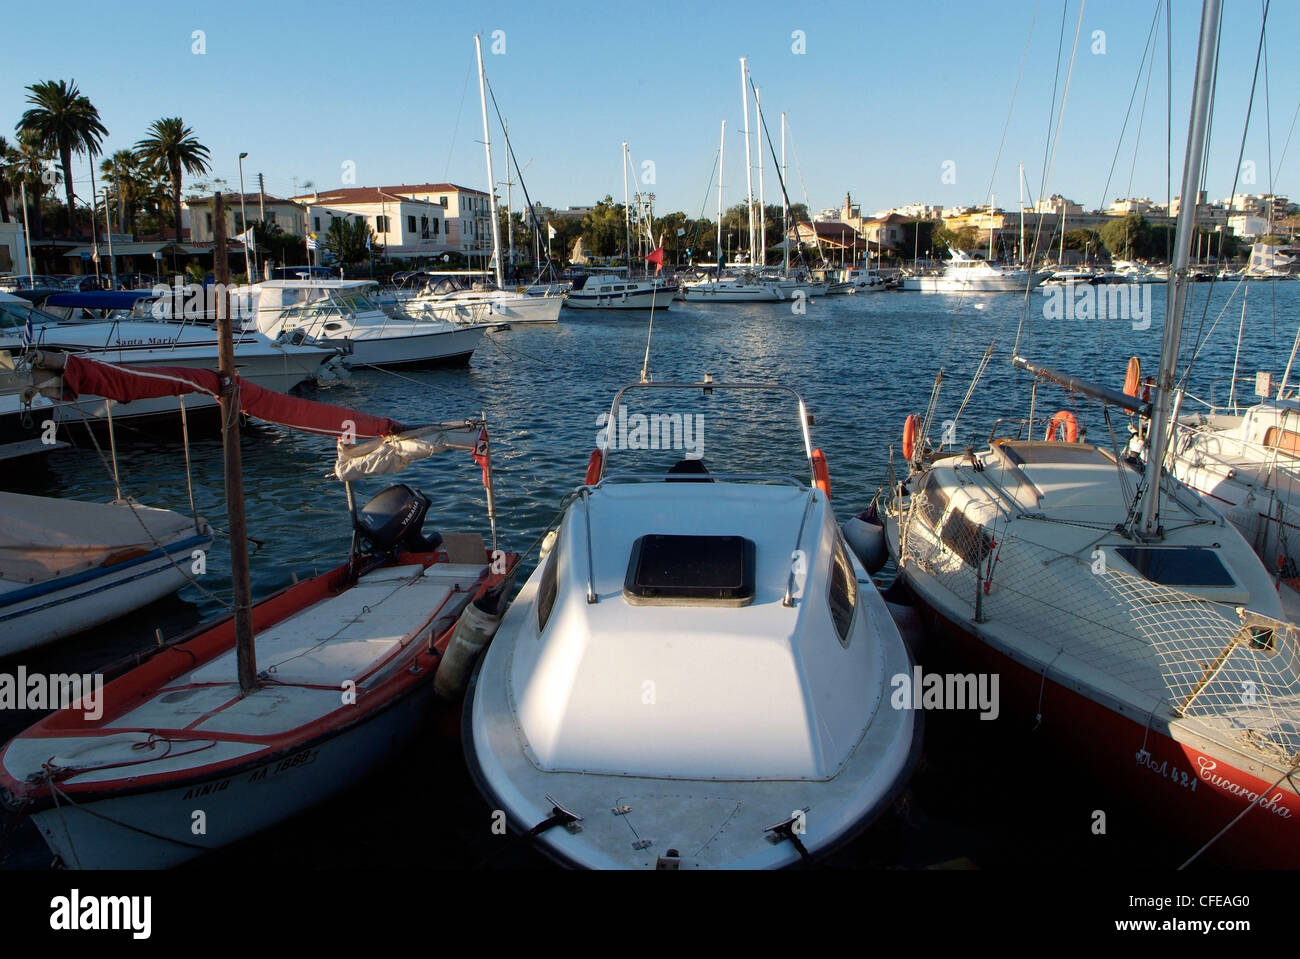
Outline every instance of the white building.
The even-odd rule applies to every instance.
[[[21,222],[0,222],[0,274],[28,274],[25,236]]]

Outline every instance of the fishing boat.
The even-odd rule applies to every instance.
[[[256,325],[267,336],[343,351],[343,363],[351,368],[466,366],[488,326],[462,326],[445,319],[406,312],[400,309],[385,310],[370,298],[378,284],[370,280],[278,279],[257,284]]]
[[[939,642],[941,655],[1002,677],[1002,717],[1045,736],[1075,772],[1100,773],[1186,841],[1187,864],[1207,851],[1226,863],[1295,868],[1300,865],[1300,803],[1296,775],[1300,754],[1300,633],[1285,618],[1272,577],[1245,541],[1218,511],[1167,472],[1179,346],[1187,296],[1187,270],[1196,212],[1190,203],[1180,211],[1175,241],[1174,283],[1164,327],[1161,362],[1150,402],[1139,397],[1139,371],[1131,367],[1122,392],[1015,357],[1014,364],[1040,383],[1058,383],[1071,393],[1136,415],[1144,427],[1145,464],[1139,466],[1117,440],[1091,444],[1073,408],[1052,415],[1042,440],[1023,435],[1044,423],[1032,413],[1012,437],[992,435],[987,449],[947,453],[929,448],[925,418],[908,417],[902,440],[909,473],[886,499],[878,531]],[[1195,90],[1182,195],[1190,195],[1200,176],[1221,6],[1206,0],[1200,28]]]
[[[513,603],[474,676],[463,716],[463,738],[470,770],[488,804],[556,861],[580,868],[781,868],[819,857],[849,840],[883,811],[906,783],[920,744],[920,713],[891,706],[890,678],[911,675],[911,655],[864,569],[846,548],[834,521],[825,456],[811,445],[806,408],[794,390],[766,384],[722,384],[707,380],[691,384],[642,382],[618,392],[611,405],[609,436],[591,457],[584,484],[572,494],[544,557]],[[713,401],[773,406],[771,442],[796,441],[808,472],[803,478],[747,471],[711,473],[702,458],[685,457],[666,471],[610,472],[625,421],[629,396],[654,400],[693,392]],[[793,407],[782,423],[773,397]],[[630,465],[648,460],[621,453]]]
[[[8,656],[91,629],[177,591],[192,579],[192,566],[211,546],[212,534],[207,522],[168,510],[148,507],[124,499],[102,504],[0,491],[0,656]]]
[[[223,368],[223,379],[233,381],[243,412],[260,419],[339,438],[335,475],[344,483],[352,516],[353,548],[344,564],[251,604],[246,595],[247,563],[240,532],[244,523],[237,465],[237,416],[228,416],[227,450],[236,595],[233,613],[163,646],[104,687],[96,716],[73,704],[48,716],[10,741],[0,754],[0,800],[9,810],[29,815],[60,862],[72,868],[157,868],[173,866],[264,829],[353,784],[411,740],[437,695],[455,698],[477,651],[492,637],[515,557],[489,549],[479,534],[426,534],[422,529],[431,500],[405,484],[390,486],[358,508],[352,483],[398,471],[415,460],[448,448],[470,450],[482,469],[491,515],[491,471],[485,423],[475,418],[411,429],[391,420],[250,388]],[[64,380],[121,400],[165,388],[206,393],[223,386],[209,371],[172,369],[164,379],[70,356]]]
[[[937,274],[904,276],[902,284],[905,291],[951,293],[1024,292],[1040,285],[1052,274],[1048,271],[1030,271],[1026,269],[1011,269],[971,255],[961,250],[953,249],[951,259],[945,262],[943,270]]]

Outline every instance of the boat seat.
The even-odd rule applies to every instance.
[[[669,471],[670,475],[666,478],[666,482],[713,482],[712,478],[708,476],[708,471],[701,459],[685,458],[678,461]]]

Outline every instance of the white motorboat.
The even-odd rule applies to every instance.
[[[204,520],[127,501],[96,503],[0,492],[0,656],[6,656],[79,633],[114,619],[178,590],[189,580],[196,558],[212,545],[212,533]]]
[[[282,279],[257,283],[256,320],[258,330],[276,339],[286,337],[344,351],[344,363],[350,367],[447,366],[466,365],[479,344],[486,327],[458,325],[441,318],[425,317],[398,309],[384,310],[369,297],[378,285],[371,280],[342,280]]]
[[[1113,265],[1113,272],[1119,280],[1142,284],[1167,282],[1168,277],[1167,270],[1161,271],[1140,262],[1128,260],[1114,260]]]
[[[884,292],[890,288],[886,279],[877,270],[861,267],[846,267],[841,269],[827,272],[828,287],[826,291],[828,295]]]
[[[144,318],[90,322],[64,322],[42,312],[23,299],[0,293],[0,350],[15,356],[24,352],[27,339],[35,349],[82,355],[143,369],[182,366],[215,370],[218,362],[217,336],[207,323],[158,321]],[[273,340],[253,330],[244,330],[234,338],[234,353],[241,377],[264,388],[286,393],[298,386],[330,374],[339,351],[332,347]],[[174,396],[146,397],[122,405],[87,394],[73,404],[53,404],[54,418],[61,423],[104,420],[111,410],[114,420],[139,420],[176,416],[181,406]],[[199,395],[186,403],[190,411],[215,407],[215,399]]]
[[[1035,271],[1007,268],[968,254],[961,250],[952,250],[952,256],[939,274],[906,276],[903,280],[903,289],[909,291],[949,293],[1020,292],[1037,287],[1052,274],[1048,271]]]
[[[683,283],[675,297],[686,302],[734,303],[765,302],[780,302],[786,298],[779,286],[752,273],[731,273],[715,278]]]
[[[617,274],[606,273],[589,276],[582,285],[567,292],[565,304],[570,309],[628,310],[669,309],[676,293],[676,288],[665,280],[653,277],[629,279]]]
[[[462,729],[470,769],[488,804],[560,862],[583,868],[771,868],[795,864],[845,843],[884,809],[906,782],[920,743],[920,713],[891,705],[891,681],[911,674],[911,655],[869,577],[844,544],[831,507],[825,457],[811,446],[803,400],[782,386],[708,383],[641,383],[617,394],[607,422],[624,423],[629,395],[650,404],[667,391],[705,391],[704,402],[762,403],[772,396],[793,401],[786,432],[772,418],[773,430],[798,445],[809,472],[802,480],[777,474],[713,473],[689,455],[666,472],[609,473],[617,432],[593,454],[584,484],[571,496],[549,550],[516,598],[472,681]]]

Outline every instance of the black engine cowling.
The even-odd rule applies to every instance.
[[[413,552],[427,552],[437,549],[442,543],[442,536],[436,532],[426,536],[422,529],[431,501],[420,491],[403,484],[394,484],[380,492],[356,512],[354,526],[357,533],[375,552],[386,553],[402,549]]]

